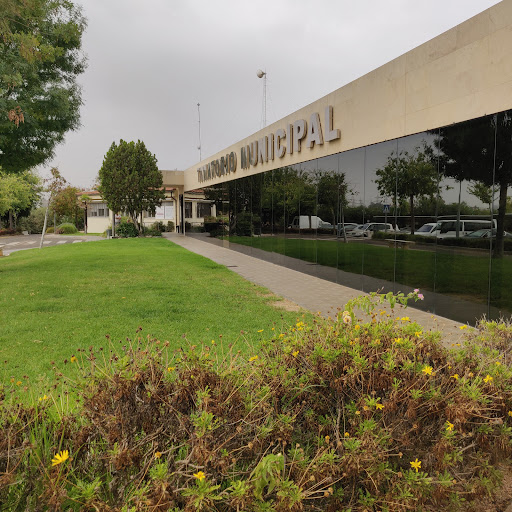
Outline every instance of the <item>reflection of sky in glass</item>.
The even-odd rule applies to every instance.
[[[388,141],[363,148],[348,151],[339,155],[339,171],[345,173],[347,182],[352,192],[348,198],[350,204],[355,205],[377,203],[392,203],[391,198],[380,196],[375,179],[376,170],[385,166],[389,155],[397,152],[406,151],[411,155],[421,151],[425,143],[433,147],[436,153],[434,145],[435,136],[429,133],[424,132],[396,140]],[[459,202],[459,182],[451,178],[445,178],[441,180],[440,194],[446,204]],[[463,180],[461,191],[461,201],[472,207],[487,208],[488,204],[483,204],[478,198],[469,193],[468,189],[473,183]],[[322,158],[319,165],[321,169],[328,170],[329,166],[323,163]],[[334,165],[331,160],[331,168]]]

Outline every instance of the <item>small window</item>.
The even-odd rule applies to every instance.
[[[184,207],[185,205],[185,218],[192,218],[192,202],[187,202],[186,200]]]
[[[211,214],[211,204],[209,203],[198,203],[197,206],[197,216],[198,218],[202,218],[206,216],[210,216]]]

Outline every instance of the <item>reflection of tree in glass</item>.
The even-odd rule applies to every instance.
[[[496,200],[497,191],[494,187],[486,185],[487,184],[477,181],[476,181],[467,189],[469,193],[477,198],[483,203],[489,205],[489,211],[492,211],[494,201]]]
[[[432,148],[425,144],[422,149],[416,148],[416,154],[410,154],[406,151],[393,152],[388,156],[386,165],[376,171],[377,179],[375,180],[380,194],[393,198],[393,203],[396,208],[397,203],[403,200],[408,200],[410,212],[411,234],[415,232],[415,199],[427,196],[433,197],[438,191],[438,173],[432,162],[433,156]]]
[[[441,129],[438,144],[442,153],[441,160],[443,172],[446,176],[452,177],[459,181],[468,180],[479,182],[488,187],[499,187],[499,201],[497,221],[497,235],[494,250],[494,256],[499,257],[503,256],[504,242],[504,224],[507,205],[507,191],[512,182],[512,112],[508,111],[478,119]]]
[[[320,172],[317,179],[318,187],[318,212],[321,219],[328,220],[334,227],[340,222],[344,224],[344,212],[347,206],[347,198],[348,186],[345,180],[345,174],[336,172],[332,170]]]
[[[204,188],[206,198],[215,202],[218,212],[227,212],[226,204],[229,204],[229,224],[231,233],[249,235],[254,233],[255,224],[261,224],[262,231],[269,230],[271,225],[280,230],[286,228],[295,216],[304,215],[319,215],[323,220],[331,222],[333,226],[342,221],[341,213],[347,205],[346,197],[348,186],[345,181],[345,174],[333,171],[319,172],[311,172],[296,166],[277,169],[262,176],[257,175],[227,182],[221,185]],[[252,230],[248,227],[252,223]]]

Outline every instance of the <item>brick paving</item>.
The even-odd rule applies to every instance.
[[[295,303],[301,307],[314,313],[319,312],[324,316],[334,316],[339,308],[343,308],[347,301],[363,294],[363,292],[285,267],[226,248],[221,245],[204,241],[197,237],[187,236],[176,234],[165,234],[166,238],[188,250],[198,254],[227,267],[244,278],[259,285],[267,288],[275,294]],[[461,323],[411,307],[404,309],[398,305],[392,313],[397,316],[407,316],[421,325],[426,329],[437,330],[443,332],[443,340],[448,344],[454,343],[460,340],[462,333],[460,329]]]

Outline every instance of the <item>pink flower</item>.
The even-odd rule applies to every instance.
[[[422,294],[418,294],[418,299],[420,300],[424,300],[424,295]]]
[[[419,289],[414,289],[414,293],[417,293],[415,294],[419,293]]]

